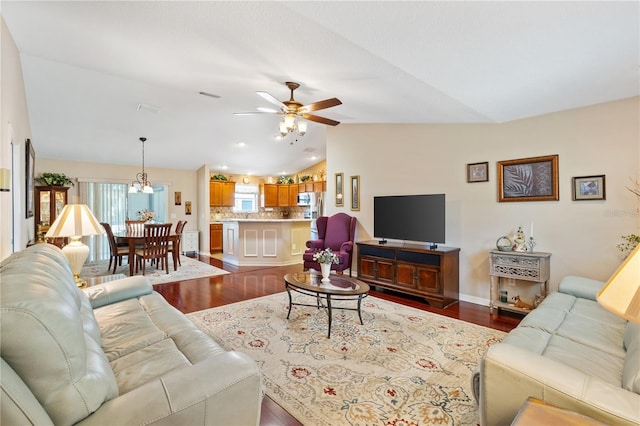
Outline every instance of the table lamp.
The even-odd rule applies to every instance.
[[[638,245],[630,254],[597,295],[597,301],[608,310],[628,320],[636,323],[640,323],[640,245]]]
[[[50,227],[45,236],[47,238],[70,237],[70,243],[64,246],[62,250],[70,262],[71,269],[77,286],[82,287],[86,285],[85,281],[80,279],[80,274],[82,267],[89,255],[89,247],[81,241],[81,237],[83,236],[104,234],[104,230],[87,205],[81,204],[67,204],[60,213]]]

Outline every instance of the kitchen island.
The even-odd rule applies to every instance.
[[[223,261],[236,266],[281,266],[302,263],[302,255],[306,248],[305,244],[310,238],[310,229],[311,219],[247,219],[234,218],[230,219],[221,219],[223,226]]]

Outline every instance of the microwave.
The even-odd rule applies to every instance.
[[[313,198],[311,193],[299,193],[297,196],[297,205],[300,206],[311,206],[312,204],[312,198]]]

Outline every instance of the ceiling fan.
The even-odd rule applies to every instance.
[[[292,121],[297,117],[301,117],[308,120],[327,125],[336,126],[341,122],[308,113],[310,112],[329,108],[343,104],[338,98],[332,98],[305,105],[295,100],[293,94],[294,90],[300,87],[300,83],[290,82],[285,82],[286,86],[290,89],[291,94],[289,101],[280,101],[269,93],[262,91],[256,91],[257,94],[280,109],[276,109],[259,107],[257,112],[234,113],[237,115],[244,115],[264,113],[272,113],[285,116],[285,122]]]

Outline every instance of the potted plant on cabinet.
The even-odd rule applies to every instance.
[[[35,181],[41,184],[48,186],[65,186],[70,184],[74,187],[74,183],[71,178],[67,177],[65,174],[61,173],[43,172],[40,176],[35,178]]]

